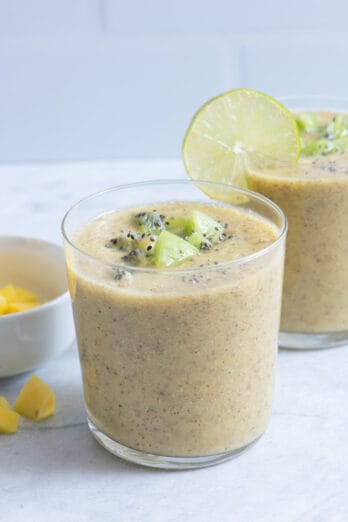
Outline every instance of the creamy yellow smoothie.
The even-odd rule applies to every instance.
[[[286,214],[289,225],[286,254],[281,325],[281,331],[315,334],[342,332],[348,330],[348,152],[334,150],[330,153],[302,156],[296,165],[281,165],[274,169],[256,170],[248,175],[249,188],[266,196],[278,204]],[[334,113],[314,113],[321,125],[325,127],[334,119]],[[314,140],[310,146],[318,147],[318,140]]]
[[[265,430],[271,412],[280,310],[284,246],[280,229],[268,220],[242,208],[204,203],[194,203],[174,201],[105,213],[78,229],[72,240],[74,248],[67,244],[67,260],[74,315],[80,355],[87,412],[93,429],[126,448],[148,454],[172,457],[202,457],[235,452],[256,440]],[[186,219],[196,212],[215,221],[219,229],[213,239],[207,233],[204,240],[212,242],[210,246],[201,244],[197,252],[178,264],[159,269],[156,265],[156,245],[161,236],[157,233],[141,233],[135,226],[133,217],[154,211],[161,217],[164,229],[178,217]],[[132,240],[132,235],[138,248],[127,245]],[[145,255],[134,261],[139,254],[141,248]]]

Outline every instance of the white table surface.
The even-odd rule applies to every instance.
[[[91,436],[86,425],[77,352],[75,344],[63,355],[37,370],[38,374],[54,388],[57,396],[57,414],[52,418],[37,424],[23,421],[17,435],[0,435],[0,521],[29,522],[81,521],[154,522],[348,522],[348,346],[324,351],[294,352],[282,351],[279,355],[273,415],[267,432],[254,447],[238,458],[222,465],[195,471],[169,472],[146,469],[118,460],[99,446]],[[180,162],[137,162],[0,167],[0,234],[28,235],[60,242],[60,222],[64,212],[71,204],[86,194],[123,182],[169,177],[185,177]],[[6,395],[12,402],[27,375],[0,381],[0,395]]]

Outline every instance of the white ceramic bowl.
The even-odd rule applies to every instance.
[[[67,349],[74,340],[75,336],[70,299],[67,289],[67,282],[63,250],[60,246],[41,240],[21,237],[3,236],[0,239],[0,288],[11,283],[15,285],[24,287],[38,295],[41,305],[27,311],[0,316],[0,378],[15,375],[32,369],[38,366]]]

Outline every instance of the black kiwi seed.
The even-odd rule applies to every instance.
[[[207,241],[202,241],[200,247],[201,250],[210,250],[212,247],[212,243],[210,241],[206,240]]]
[[[114,272],[114,279],[118,281],[122,280],[126,275],[128,273],[124,270],[119,268],[116,268]]]

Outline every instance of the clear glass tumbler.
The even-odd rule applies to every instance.
[[[264,170],[255,169],[249,175],[249,187],[269,198],[282,208],[288,219],[289,226],[286,251],[280,342],[280,347],[292,349],[306,349],[327,348],[348,343],[348,152],[301,158],[294,164],[279,164],[275,167]],[[338,114],[348,114],[348,102],[342,99],[303,98],[281,99],[282,103],[294,113],[313,111]]]
[[[260,195],[228,185],[180,180],[137,183],[119,186],[84,199],[67,212],[62,225],[71,295],[83,378],[84,392],[89,426],[94,437],[110,452],[124,459],[147,466],[171,469],[182,469],[209,466],[237,455],[261,436],[270,418],[278,338],[285,238],[287,226],[285,216],[275,204]],[[115,266],[93,257],[76,247],[74,236],[87,223],[104,214],[122,209],[178,201],[221,205],[221,199],[236,203],[225,204],[272,224],[277,236],[272,244],[248,256],[215,265],[186,268],[159,269]],[[214,201],[203,192],[214,193],[218,199]]]

